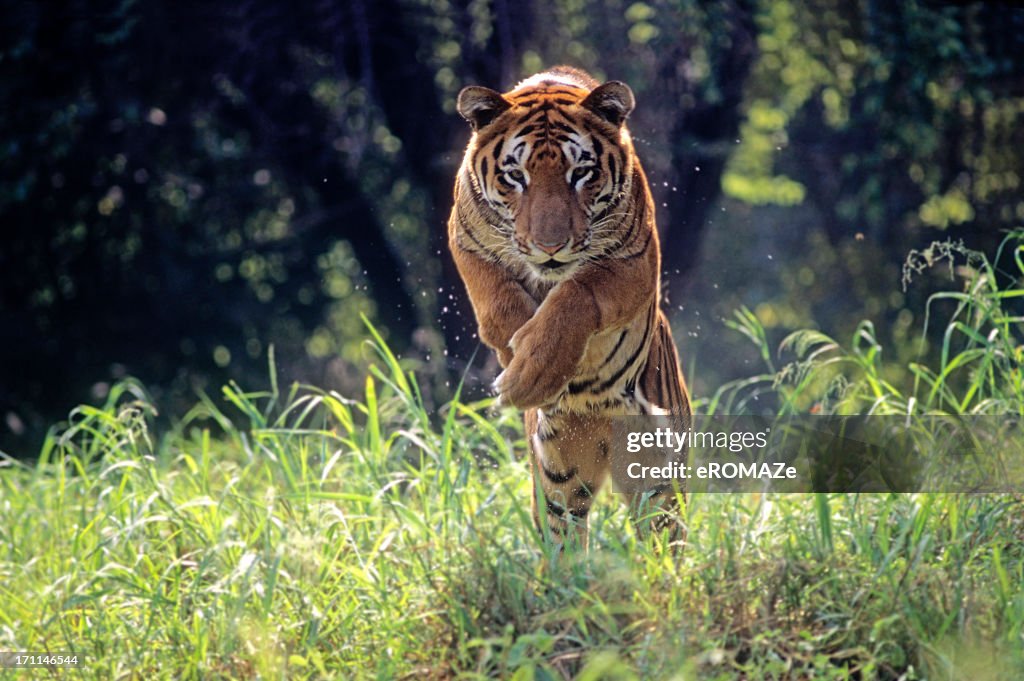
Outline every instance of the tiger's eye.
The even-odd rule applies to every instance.
[[[586,167],[578,167],[573,170],[571,177],[570,184],[575,185],[580,181],[590,174],[592,168]]]
[[[525,184],[525,175],[521,170],[517,169],[514,169],[507,171],[508,177],[514,181],[520,184]]]

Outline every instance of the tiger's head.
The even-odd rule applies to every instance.
[[[634,155],[625,120],[634,107],[634,95],[626,84],[614,80],[600,85],[584,72],[561,66],[521,82],[506,94],[475,85],[461,90],[456,107],[475,131],[464,163],[475,193],[494,215],[488,215],[502,249],[498,256],[518,258],[541,280],[557,281],[570,276],[583,261],[601,255],[605,233],[622,221],[616,209],[631,187]]]

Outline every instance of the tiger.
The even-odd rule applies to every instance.
[[[455,181],[453,206],[448,224],[449,248],[475,314],[480,341],[495,351],[502,370],[493,383],[500,403],[522,409],[533,482],[532,516],[536,527],[563,546],[570,539],[587,545],[587,517],[595,494],[607,480],[616,453],[611,451],[614,416],[671,415],[687,428],[693,412],[668,320],[660,305],[660,251],[652,194],[625,123],[636,103],[630,86],[614,80],[600,84],[585,71],[561,65],[523,80],[505,94],[480,86],[464,87],[457,96],[456,109],[473,130]],[[642,532],[667,530],[670,542],[685,543],[685,526],[678,510],[686,490],[678,483],[627,495],[635,522]]]

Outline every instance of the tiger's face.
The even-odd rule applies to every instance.
[[[458,110],[473,125],[475,132],[466,164],[475,190],[493,212],[500,258],[518,258],[538,279],[556,281],[567,278],[587,259],[602,254],[603,230],[620,221],[613,208],[630,187],[632,173],[629,135],[623,123],[635,104],[632,92],[625,84],[613,81],[589,90],[578,85],[548,78],[535,82],[527,81],[506,95],[481,87],[468,87],[459,94]]]

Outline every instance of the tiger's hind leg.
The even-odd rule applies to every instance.
[[[607,419],[575,413],[538,409],[531,409],[524,414],[525,428],[529,444],[533,479],[532,509],[534,521],[539,531],[549,528],[553,540],[560,545],[573,544],[583,547],[587,546],[587,519],[594,497],[608,476],[610,429]]]
[[[692,422],[692,412],[688,392],[679,365],[678,357],[667,319],[663,312],[659,310],[647,362],[638,381],[638,400],[646,413],[661,416],[676,433],[688,430]],[[685,544],[687,531],[679,501],[685,504],[686,494],[685,480],[681,479],[664,483],[643,493],[636,493],[629,496],[630,510],[641,532],[651,531],[657,533],[667,530],[670,543],[677,546]],[[664,460],[655,465],[665,465],[673,461],[685,466],[688,460],[688,447],[676,452],[666,452]]]
[[[685,505],[685,486],[666,484],[644,492],[638,492],[628,495],[629,509],[639,536],[658,535],[667,532],[668,545],[681,547],[686,544],[687,530],[680,504],[680,498]]]

